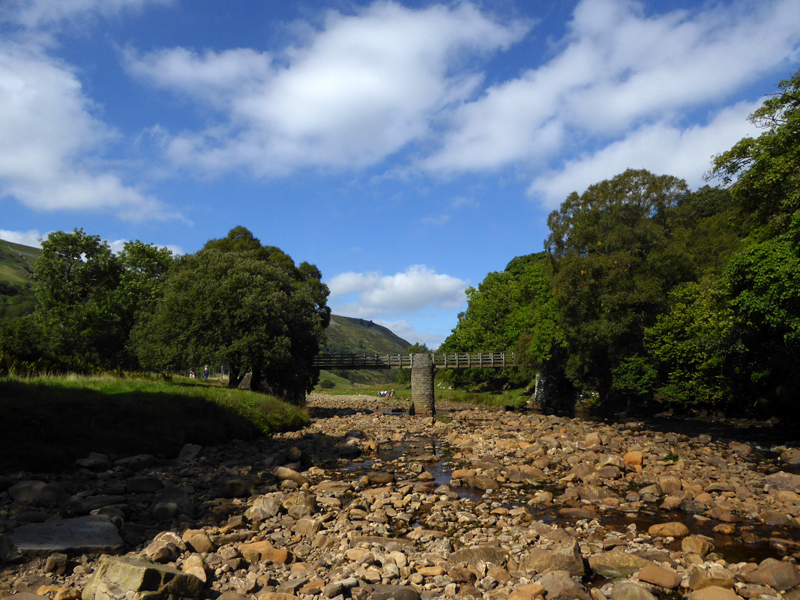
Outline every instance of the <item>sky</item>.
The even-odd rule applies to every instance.
[[[450,334],[466,304],[465,291],[516,257],[543,250],[548,216],[571,193],[635,167],[681,177],[694,189],[705,184],[712,157],[757,131],[746,117],[800,65],[800,7],[797,0],[577,0],[413,1],[119,0],[1,0],[0,5],[0,239],[35,245],[51,231],[81,228],[120,249],[125,240],[139,240],[187,254],[242,224],[263,242],[318,266],[332,293],[328,301],[335,314],[373,320],[408,340],[435,348]]]

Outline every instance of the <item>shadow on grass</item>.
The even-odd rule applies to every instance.
[[[74,469],[76,459],[85,457],[92,451],[121,457],[144,453],[166,458],[174,458],[186,442],[205,445],[220,444],[233,439],[250,440],[264,434],[259,427],[229,407],[199,396],[137,390],[119,393],[109,393],[91,389],[58,387],[16,380],[0,381],[0,473],[10,473],[22,470],[51,472]]]

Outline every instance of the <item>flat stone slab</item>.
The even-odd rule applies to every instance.
[[[0,540],[0,560],[10,561],[29,556],[48,555],[55,552],[94,553],[114,553],[122,550],[123,542],[116,527],[106,515],[90,515],[71,519],[26,525],[18,528]]]

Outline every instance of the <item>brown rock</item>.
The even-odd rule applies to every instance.
[[[545,588],[541,585],[537,583],[530,584],[519,586],[512,591],[507,600],[532,600],[535,598],[543,598],[545,593]]]
[[[734,587],[735,576],[732,572],[726,569],[708,569],[701,568],[693,570],[688,579],[688,587],[692,590],[698,590],[709,587],[730,588]]]
[[[643,453],[640,451],[630,451],[624,455],[623,460],[624,464],[629,467],[642,467],[643,463]]]
[[[651,526],[648,530],[648,534],[654,537],[683,537],[689,535],[689,530],[687,526],[679,522],[668,522],[666,523],[656,524]]]
[[[201,553],[209,553],[214,551],[217,548],[208,535],[203,530],[196,530],[188,529],[183,532],[182,539],[185,544],[195,551]]]
[[[676,572],[654,565],[647,565],[639,572],[638,577],[640,581],[661,587],[667,589],[676,589],[681,582],[681,577]]]
[[[776,561],[762,566],[744,576],[748,582],[766,585],[780,591],[785,591],[800,585],[800,573],[795,565],[788,562],[780,562]]]
[[[740,600],[740,598],[733,590],[726,588],[711,586],[692,592],[687,596],[687,600]]]
[[[709,552],[714,551],[714,545],[711,540],[704,536],[694,535],[684,537],[681,543],[681,548],[684,555],[691,554],[697,554],[704,558]]]

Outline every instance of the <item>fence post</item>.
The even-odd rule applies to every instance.
[[[435,416],[434,379],[435,369],[429,353],[418,353],[412,355],[411,383],[412,397],[412,402],[414,406],[415,414],[419,416]]]

